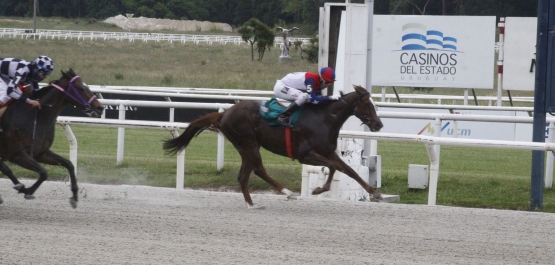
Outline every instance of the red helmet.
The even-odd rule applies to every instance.
[[[330,83],[335,82],[335,74],[334,70],[330,67],[323,67],[320,71],[320,76],[326,83]]]

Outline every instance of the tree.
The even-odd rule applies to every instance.
[[[89,12],[88,16],[96,18],[105,18],[113,16],[120,14],[121,7],[119,1],[99,0],[83,0],[83,1]]]
[[[309,46],[308,44],[306,48],[301,47],[301,58],[306,59],[308,62],[313,63],[317,63],[318,61],[318,55],[319,47],[318,40],[319,42],[318,34],[315,35],[317,36],[315,36],[309,40]]]
[[[251,45],[251,60],[254,61],[254,46],[256,43],[256,49],[258,53],[258,61],[262,60],[266,49],[272,48],[270,47],[274,44],[275,34],[268,26],[264,24],[256,18],[252,18],[246,22],[237,30],[243,40]]]

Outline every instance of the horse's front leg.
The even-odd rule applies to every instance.
[[[335,153],[332,159],[332,160],[335,164],[337,170],[347,175],[358,182],[368,193],[372,195],[373,198],[379,201],[382,201],[383,199],[378,189],[373,187],[363,180],[358,174],[355,170],[354,170],[348,165]]]
[[[310,165],[319,166],[326,166],[329,170],[329,175],[325,183],[322,187],[318,187],[313,190],[312,195],[318,195],[324,192],[330,191],[331,183],[333,179],[334,174],[336,170],[336,164],[331,160],[311,150],[306,156],[299,160],[301,163]]]
[[[78,196],[78,187],[76,178],[74,165],[67,159],[55,153],[50,150],[48,150],[35,157],[36,161],[46,164],[52,165],[56,165],[65,167],[69,172],[72,195],[70,199],[70,203],[73,208],[77,208]]]
[[[331,153],[329,159],[315,152],[311,152],[301,161],[301,163],[319,166],[324,166],[328,167],[329,171],[329,176],[325,183],[322,187],[318,187],[314,190],[312,194],[317,195],[330,190],[331,184],[335,171],[341,172],[347,175],[355,180],[370,194],[377,200],[382,200],[382,197],[379,191],[371,186],[367,183],[349,166],[344,162],[341,159],[335,152]]]

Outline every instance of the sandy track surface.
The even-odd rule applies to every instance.
[[[68,184],[57,182],[46,182],[36,194],[37,200],[26,200],[13,190],[8,180],[0,178],[0,194],[5,202],[0,205],[0,264],[529,264],[553,264],[555,257],[553,242],[555,235],[555,214],[431,206],[339,201],[312,199],[287,200],[282,195],[254,194],[253,199],[257,204],[265,206],[264,210],[247,209],[241,194],[169,189],[138,186],[106,186],[81,183],[79,208],[71,209],[68,200],[70,193]]]

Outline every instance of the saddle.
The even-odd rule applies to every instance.
[[[262,101],[260,107],[260,113],[266,122],[271,126],[275,126],[279,125],[283,127],[281,124],[277,123],[277,119],[282,112],[287,108],[281,104],[276,98],[272,98],[268,101]],[[290,120],[291,125],[295,125],[298,120],[301,113],[304,107],[304,104],[292,114]]]

